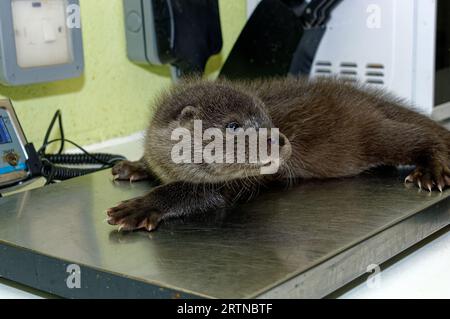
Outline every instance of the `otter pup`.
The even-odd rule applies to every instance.
[[[126,201],[107,211],[109,223],[127,231],[139,229],[154,230],[162,220],[232,206],[239,202],[254,197],[261,185],[267,186],[274,182],[293,183],[301,179],[318,178],[336,178],[356,175],[370,168],[383,165],[415,165],[415,170],[407,177],[405,182],[415,183],[419,188],[442,191],[445,186],[450,186],[450,132],[427,117],[408,109],[405,103],[380,90],[348,83],[335,79],[306,79],[286,78],[245,82],[189,80],[174,86],[160,97],[156,104],[156,110],[147,131],[143,158],[137,162],[121,162],[111,170],[116,179],[134,181],[151,178],[159,179],[162,185],[151,190],[147,195]],[[194,120],[202,120],[203,128],[215,128],[219,130],[242,128],[268,129],[279,128],[279,170],[272,175],[261,175],[259,169],[267,163],[251,164],[247,162],[232,164],[206,163],[174,163],[170,155],[174,144],[171,135],[174,130],[181,127],[193,131]],[[269,148],[273,141],[267,138]]]

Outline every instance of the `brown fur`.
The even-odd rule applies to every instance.
[[[416,170],[406,179],[430,191],[434,188],[441,190],[450,184],[450,133],[425,116],[410,110],[404,102],[380,90],[346,83],[333,79],[310,80],[289,78],[244,82],[190,80],[175,86],[160,97],[156,104],[156,110],[147,133],[144,159],[135,163],[126,162],[115,168],[112,173],[119,179],[138,179],[143,176],[155,175],[164,183],[144,197],[126,202],[108,211],[110,223],[127,230],[145,228],[152,231],[163,219],[232,205],[255,194],[261,184],[270,185],[270,182],[284,182],[291,184],[299,180],[309,178],[330,178],[356,175],[372,167],[384,165],[416,165]],[[285,142],[281,148],[282,164],[278,174],[267,176],[258,175],[257,170],[245,164],[174,164],[170,159],[170,134],[174,128],[181,126],[191,128],[192,119],[203,119],[204,128],[213,127],[223,128],[228,121],[239,121],[244,128],[253,127],[279,128]]]

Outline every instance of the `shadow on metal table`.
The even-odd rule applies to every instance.
[[[449,192],[419,192],[416,187],[406,187],[403,183],[406,171],[373,171],[355,178],[320,181],[307,181],[290,190],[273,190],[230,212],[218,212],[186,220],[163,224],[157,232],[118,233],[116,229],[105,222],[105,210],[120,201],[143,194],[152,187],[149,183],[112,183],[109,171],[105,171],[44,188],[0,199],[0,276],[62,297],[77,298],[129,297],[138,298],[319,298],[327,295],[365,273],[369,265],[382,263],[444,227],[450,224],[450,209]]]

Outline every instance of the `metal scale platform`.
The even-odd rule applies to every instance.
[[[143,194],[152,186],[148,183],[112,183],[109,171],[99,173],[43,188],[0,199],[0,276],[59,296],[76,298],[109,297],[161,298],[317,298],[324,297],[365,273],[368,265],[382,263],[439,230],[450,224],[450,192],[438,193],[418,192],[416,187],[406,187],[402,181],[407,172],[372,172],[359,177],[336,180],[306,182],[294,189],[267,193],[255,201],[230,212],[219,212],[189,220],[162,225],[158,231],[150,234],[145,232],[121,233],[105,222],[105,210],[120,201]],[[69,289],[66,283],[69,274],[66,267],[74,263],[81,267],[81,289]]]

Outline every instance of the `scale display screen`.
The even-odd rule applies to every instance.
[[[3,117],[0,116],[0,144],[7,144],[12,142],[11,137],[8,131]]]

